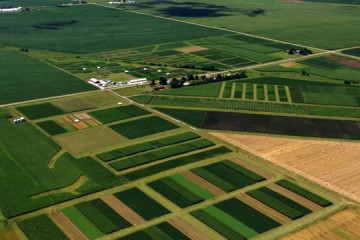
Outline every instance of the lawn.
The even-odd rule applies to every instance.
[[[223,31],[211,29],[144,15],[108,8],[92,5],[79,6],[62,8],[55,7],[49,8],[42,8],[38,11],[23,12],[19,14],[0,14],[0,27],[2,30],[0,34],[0,45],[22,47],[41,49],[62,52],[84,53],[108,51],[112,50],[137,47],[168,42],[188,40],[215,35],[222,35],[227,33]],[[70,40],[67,36],[71,36]],[[33,34],[26,34],[29,32]]]
[[[0,104],[4,104],[49,97],[86,91],[95,90],[97,88],[75,77],[21,53],[0,51],[0,70],[1,68],[0,77],[2,80],[0,83]],[[0,26],[3,21],[7,20],[0,20]],[[0,19],[4,16],[2,13]],[[23,39],[23,37],[19,37],[19,39]],[[0,36],[1,34],[5,31],[1,31]]]

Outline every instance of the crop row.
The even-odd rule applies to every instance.
[[[132,156],[125,159],[109,163],[111,167],[118,171],[124,170],[133,167],[145,164],[151,162],[159,161],[159,160],[174,156],[193,151],[212,146],[215,144],[207,139],[199,139],[191,142],[188,142],[168,147],[155,150],[138,155]]]
[[[170,96],[172,97],[164,96],[156,96],[152,98],[149,104],[151,105],[164,106],[173,106],[186,107],[205,108],[222,109],[237,110],[248,110],[253,111],[272,112],[276,113],[299,114],[307,114],[306,107],[299,105],[284,104],[269,102],[260,102],[237,100],[220,99],[202,98],[195,98],[185,97],[187,98],[180,97]]]
[[[229,192],[239,188],[242,188],[264,180],[264,178],[253,172],[247,169],[228,160],[208,165],[200,168],[192,169],[191,171],[196,174],[205,179],[216,186],[227,192]]]
[[[149,186],[177,205],[180,207],[184,208],[203,201],[206,199],[209,199],[213,197],[213,195],[204,189],[200,187],[181,175],[173,175],[175,176],[166,177],[153,182],[149,183]]]
[[[293,201],[282,195],[269,189],[264,187],[259,189],[254,190],[247,192],[247,194],[272,208],[288,217],[292,219],[296,219],[301,217],[312,212],[308,209],[298,203]]]
[[[192,132],[186,132],[184,133],[183,133],[171,136],[150,141],[121,148],[107,152],[103,153],[97,155],[100,159],[106,162],[109,161],[138,153],[147,151],[179,143],[199,138],[200,136]]]
[[[123,176],[126,179],[131,180],[135,180],[162,172],[171,169],[196,162],[209,158],[224,154],[231,152],[231,150],[223,146],[222,147],[218,147],[213,149],[207,150],[204,151],[199,153],[193,154],[187,156],[181,157],[155,165],[151,166],[138,170],[134,171]]]
[[[54,121],[52,120],[48,120],[43,122],[37,123],[38,126],[48,133],[48,134],[53,135],[61,134],[66,132],[68,131]]]

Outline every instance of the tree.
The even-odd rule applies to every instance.
[[[167,85],[168,83],[167,82],[168,80],[164,77],[160,77],[159,81],[160,85]]]

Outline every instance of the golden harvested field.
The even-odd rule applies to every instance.
[[[237,146],[253,153],[278,165],[320,184],[338,192],[357,201],[360,201],[360,143],[354,142],[319,140],[298,139],[281,137],[220,133],[211,133],[215,136]]]
[[[204,47],[198,46],[191,46],[193,47],[188,47],[176,49],[179,51],[185,53],[189,53],[201,51],[203,51],[209,49]]]
[[[310,240],[320,240],[329,239],[333,240],[352,239],[360,239],[360,216],[358,212],[352,209],[346,209],[336,214],[325,220],[304,229],[292,234],[286,236],[281,239],[284,240],[297,240],[301,239]]]

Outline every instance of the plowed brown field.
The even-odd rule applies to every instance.
[[[284,240],[297,240],[301,239],[308,240],[321,240],[328,239],[332,240],[353,239],[360,239],[360,217],[359,213],[351,209],[347,209],[336,214],[325,220],[311,226],[295,233],[286,236],[281,239]]]
[[[281,137],[248,135],[221,133],[211,133],[214,135],[228,142],[253,153],[278,165],[334,190],[342,194],[355,200],[360,201],[360,143],[354,142],[298,139]]]
[[[74,240],[87,240],[88,238],[71,222],[63,213],[59,211],[60,212],[53,212],[48,215],[49,217],[59,228],[69,239]]]
[[[191,239],[196,240],[210,240],[210,238],[201,232],[195,227],[183,219],[178,217],[176,218],[174,218],[168,221],[169,223]]]

